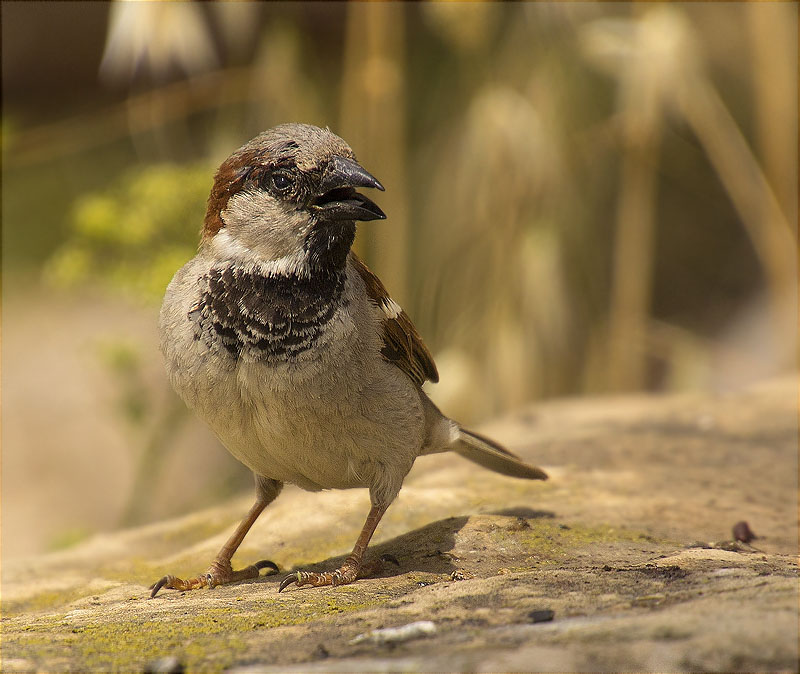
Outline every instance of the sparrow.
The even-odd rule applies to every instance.
[[[435,362],[405,311],[391,297],[379,279],[352,250],[357,221],[385,219],[384,211],[356,188],[385,188],[359,164],[347,143],[328,129],[294,123],[273,127],[246,143],[221,164],[214,178],[197,255],[177,272],[167,288],[159,317],[160,343],[169,380],[188,407],[206,422],[230,453],[254,472],[256,488],[255,503],[203,575],[185,580],[168,574],[152,586],[151,598],[163,587],[184,591],[258,577],[260,569],[278,566],[266,560],[234,572],[230,560],[254,522],[287,482],[306,490],[368,488],[372,506],[351,553],[339,568],[319,574],[301,570],[285,578],[279,587],[341,585],[372,574],[377,564],[365,564],[364,556],[371,537],[417,457],[450,450],[493,471],[516,478],[545,480],[548,476],[493,441],[467,429],[442,414],[422,389],[424,381],[439,381]]]

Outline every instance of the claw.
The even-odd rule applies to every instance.
[[[198,577],[187,581],[172,575],[166,575],[151,586],[151,590],[150,599],[154,598],[163,587],[184,591],[204,586],[204,582],[209,582],[204,578]]]
[[[150,599],[154,598],[160,590],[163,587],[169,582],[170,578],[169,576],[164,576],[159,580],[151,585],[148,589],[151,589]]]
[[[278,592],[281,592],[293,583],[302,584],[302,572],[299,571],[295,574],[290,575],[283,579],[279,587]]]
[[[279,567],[273,562],[269,560],[260,560],[254,564],[255,568],[259,570],[266,568],[272,569],[272,573],[268,573],[265,575],[272,575],[279,572]]]

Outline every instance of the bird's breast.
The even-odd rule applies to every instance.
[[[302,277],[295,275],[266,275],[257,270],[231,266],[211,268],[201,280],[201,293],[187,315],[193,326],[194,339],[203,342],[212,350],[225,351],[230,360],[282,364],[294,362],[315,348],[340,310],[347,306],[349,300],[344,295],[345,274],[333,271],[321,273],[312,277]]]
[[[382,493],[395,493],[421,445],[423,421],[419,396],[411,380],[381,357],[381,337],[359,275],[350,272],[316,286],[279,279],[258,278],[240,269],[201,268],[202,259],[177,275],[167,294],[161,317],[162,347],[172,383],[190,407],[208,423],[232,454],[256,473],[311,489],[382,485]]]

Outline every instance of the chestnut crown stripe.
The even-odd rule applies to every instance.
[[[236,153],[223,162],[215,175],[214,182],[208,199],[202,234],[203,239],[211,238],[223,228],[224,224],[221,214],[225,209],[230,198],[239,191],[246,178],[250,167],[256,164],[263,151],[254,150],[247,152]]]

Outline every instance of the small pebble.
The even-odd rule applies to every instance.
[[[437,630],[436,624],[431,621],[419,621],[396,627],[373,630],[369,632],[361,634],[350,640],[349,644],[353,645],[361,643],[369,643],[379,645],[390,643],[398,643],[422,637],[432,636]]]
[[[177,657],[169,656],[152,661],[145,665],[144,670],[144,674],[183,674],[185,670],[182,662]]]
[[[506,528],[506,530],[511,531],[520,531],[530,529],[531,527],[527,520],[522,517],[516,517]]]
[[[470,579],[475,577],[474,575],[467,571],[458,569],[454,571],[450,574],[450,580],[455,581],[461,581]]]
[[[547,609],[540,609],[529,612],[528,617],[531,623],[536,623],[547,622],[553,620],[555,614],[553,610]]]
[[[745,521],[738,521],[733,528],[733,536],[735,540],[748,544],[753,540],[758,538],[750,528],[748,523]]]

